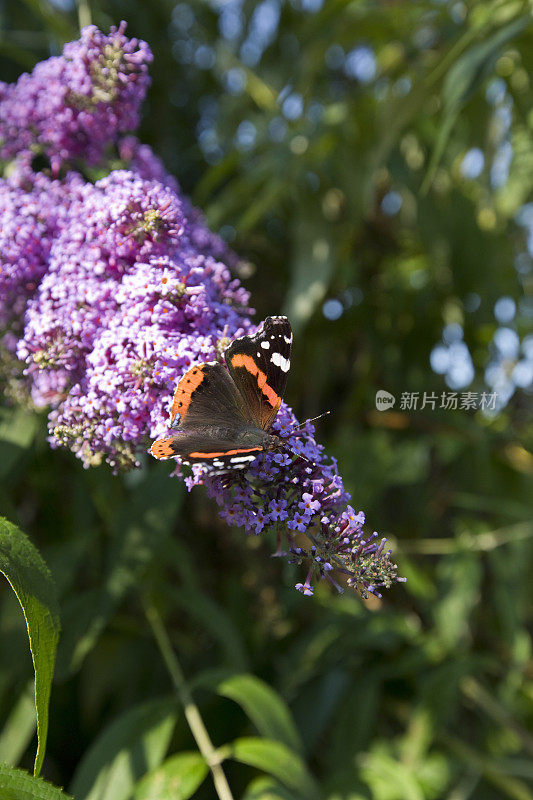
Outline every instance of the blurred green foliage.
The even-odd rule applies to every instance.
[[[526,367],[532,267],[527,240],[533,177],[533,31],[529,4],[518,0],[377,3],[362,0],[218,2],[92,0],[78,3],[11,0],[0,9],[0,63],[3,80],[12,80],[76,36],[78,23],[91,20],[104,29],[125,17],[130,34],[145,38],[154,50],[153,79],[141,133],[242,258],[241,272],[262,317],[284,310],[297,331],[287,399],[302,418],[331,409],[320,434],[369,524],[394,542],[396,560],[408,582],[365,604],[349,592],[337,597],[324,587],[310,600],[291,589],[297,577],[269,557],[272,544],[225,527],[201,489],[187,497],[162,463],[120,478],[101,468],[84,471],[70,454],[49,451],[42,420],[5,408],[0,421],[0,512],[24,529],[46,559],[58,587],[62,623],[44,775],[82,800],[215,796],[145,617],[146,598],[158,608],[215,746],[219,746],[234,797],[257,800],[323,797],[332,800],[533,799],[533,665],[529,627],[532,615],[531,418],[517,363]],[[19,604],[6,585],[0,610],[0,759],[30,770],[35,750],[31,660]],[[504,398],[498,414],[439,408],[442,392],[495,390]],[[445,377],[430,368],[431,353],[456,341],[469,349]],[[436,393],[436,408],[401,409],[403,392]],[[374,399],[379,388],[396,395],[395,408],[377,412]],[[497,347],[500,330],[516,332],[523,351]],[[494,313],[502,296],[515,314]]]

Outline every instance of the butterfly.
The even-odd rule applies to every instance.
[[[283,448],[284,442],[282,438],[269,432],[279,410],[286,386],[290,362],[292,332],[289,320],[284,315],[266,318],[261,329],[254,335],[244,336],[231,342],[224,354],[227,369],[217,360],[194,366],[185,373],[177,385],[170,410],[170,429],[167,435],[153,442],[149,452],[158,460],[179,456],[180,463],[189,465],[200,464],[206,474],[215,475],[248,467],[260,453]]]

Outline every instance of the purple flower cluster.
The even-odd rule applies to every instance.
[[[307,595],[313,594],[312,582],[315,577],[326,578],[340,590],[339,580],[342,575],[347,585],[355,587],[365,599],[370,592],[379,597],[378,587],[388,587],[399,580],[396,566],[390,559],[390,550],[385,550],[385,539],[378,541],[376,532],[366,539],[363,532],[364,514],[355,512],[348,503],[350,496],[345,490],[334,459],[327,459],[320,444],[314,439],[315,429],[310,421],[300,427],[291,409],[283,404],[271,430],[285,439],[286,453],[267,452],[263,454],[243,473],[204,480],[209,494],[215,498],[221,509],[220,514],[228,523],[244,527],[247,533],[258,534],[267,528],[275,527],[279,543],[275,556],[287,556],[292,563],[309,566],[305,583],[296,583],[296,589]],[[200,471],[195,468],[193,478],[185,478],[189,487],[203,480]]]
[[[62,56],[40,63],[30,75],[22,76],[15,85],[0,87],[1,157],[12,160],[0,185],[0,371],[13,383],[17,363],[23,366],[26,390],[36,406],[49,407],[50,444],[69,447],[87,467],[105,460],[116,470],[137,466],[152,439],[165,430],[169,404],[177,381],[190,366],[220,357],[232,337],[254,332],[248,293],[231,274],[237,260],[219,237],[212,233],[153,152],[131,135],[119,135],[137,125],[139,108],[148,84],[147,63],[152,57],[146,44],[125,38],[124,24],[106,36],[93,27],[83,30],[80,41],[66,45]],[[219,505],[222,518],[256,535],[268,527],[278,530],[278,552],[296,564],[308,564],[308,576],[296,589],[311,595],[313,577],[344,579],[365,595],[399,579],[383,543],[363,536],[363,515],[352,510],[335,463],[326,458],[309,422],[299,428],[291,410],[283,405],[272,429],[287,441],[287,453],[265,453],[244,472],[209,479],[196,470],[185,479],[189,488],[202,482]],[[73,170],[77,159],[107,167],[107,176],[92,184]],[[112,143],[126,169],[111,171],[105,148]],[[35,172],[33,154],[39,149],[50,158],[51,170]]]
[[[200,237],[178,193],[157,181],[143,179],[130,171],[114,171],[94,185],[86,184],[70,206],[68,221],[51,245],[47,272],[27,307],[25,332],[18,345],[18,357],[26,362],[36,406],[53,405],[50,421],[52,443],[69,445],[88,466],[106,458],[114,468],[136,465],[139,445],[162,425],[175,381],[193,364],[214,358],[223,338],[249,329],[248,293],[233,279],[227,266],[194,243]]]
[[[139,120],[139,111],[149,85],[148,66],[153,57],[146,42],[125,38],[125,22],[117,29],[113,27],[108,35],[104,35],[94,26],[83,28],[80,40],[66,44],[61,56],[51,58],[36,65],[32,73],[22,75],[14,85],[0,84],[0,158],[10,159],[24,152],[42,153],[50,159],[54,174],[66,162],[82,159],[90,165],[100,161],[107,145],[115,141],[118,135],[136,128]]]

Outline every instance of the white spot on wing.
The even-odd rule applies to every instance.
[[[292,333],[289,338],[285,336],[283,337],[285,342],[288,344],[291,344],[292,342]]]
[[[287,372],[290,367],[290,361],[282,356],[280,353],[276,352],[271,355],[271,362],[275,365],[279,367],[283,372]]]
[[[231,465],[244,465],[245,462],[249,462],[255,460],[256,456],[254,455],[245,455],[241,456],[233,456],[230,460]]]
[[[270,344],[268,341],[265,341],[261,342],[261,347],[265,349],[269,349],[270,348]]]

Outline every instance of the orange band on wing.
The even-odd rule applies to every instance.
[[[174,441],[172,438],[162,438],[153,442],[150,451],[153,456],[158,459],[166,459],[176,455],[172,446]]]
[[[260,452],[264,449],[261,447],[252,447],[254,448],[242,449],[238,449],[230,450],[222,452],[212,452],[208,453],[200,452],[192,452],[186,457],[191,458],[208,458],[225,456],[230,455],[235,455],[252,452]]]
[[[177,414],[181,414],[182,420],[188,410],[193,392],[198,388],[204,377],[204,371],[199,367],[193,367],[186,372],[179,382],[175,392],[170,412],[170,422],[171,426]]]
[[[280,406],[281,399],[267,383],[267,376],[258,367],[252,357],[241,354],[236,354],[231,360],[232,366],[236,368],[241,367],[245,368],[248,372],[257,377],[258,385],[272,407]]]

